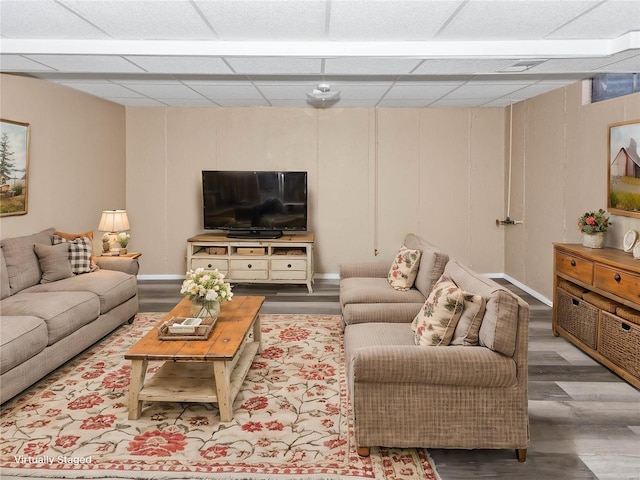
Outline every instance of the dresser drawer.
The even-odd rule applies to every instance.
[[[203,268],[209,270],[217,269],[222,272],[227,272],[229,267],[228,260],[224,259],[197,258],[196,258],[191,258],[191,269]]]
[[[582,258],[562,253],[556,252],[555,264],[556,271],[560,272],[586,284],[592,284],[593,278],[594,265],[592,261],[586,260]]]
[[[596,265],[595,272],[595,286],[606,291],[635,303],[640,304],[640,276],[632,274],[612,268],[601,265]]]
[[[307,267],[306,259],[279,259],[277,260],[271,260],[271,269],[274,270],[282,271],[297,270],[306,271]]]

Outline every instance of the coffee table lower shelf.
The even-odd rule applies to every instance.
[[[136,404],[138,408],[130,409],[129,419],[138,419],[141,413],[141,402],[182,402],[217,403],[219,407],[222,421],[231,421],[233,417],[232,404],[240,390],[245,378],[260,347],[259,342],[247,342],[242,351],[234,361],[217,360],[204,362],[200,361],[166,361],[142,387],[138,392]],[[137,362],[141,363],[148,363],[141,360],[133,362],[132,371],[143,367],[146,371],[147,365],[136,365]]]

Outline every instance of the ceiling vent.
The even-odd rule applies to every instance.
[[[497,71],[504,73],[522,72],[526,71],[547,61],[547,59],[530,59],[526,60],[520,60]]]
[[[315,107],[320,108],[325,108],[330,106],[334,104],[340,100],[340,92],[338,91],[332,92],[330,85],[325,83],[321,83],[311,92],[307,94],[307,103]]]

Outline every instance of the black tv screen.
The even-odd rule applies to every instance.
[[[281,236],[283,231],[305,231],[307,227],[307,172],[277,171],[202,171],[203,212],[204,228],[208,230],[228,230],[231,237],[251,237],[274,238]]]

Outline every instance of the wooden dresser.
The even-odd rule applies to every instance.
[[[577,244],[559,244],[554,244],[554,279],[553,332],[566,338],[582,350],[636,387],[640,389],[640,261],[622,250],[610,248],[593,249]]]

